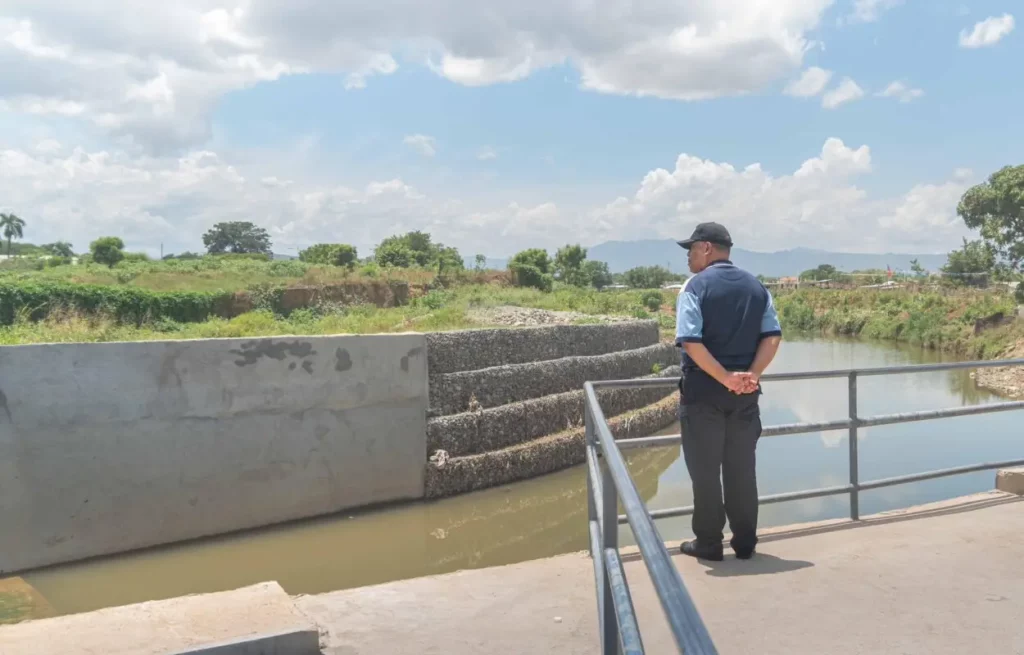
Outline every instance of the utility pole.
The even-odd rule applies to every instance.
[[[162,260],[164,256],[163,244],[161,241],[160,248],[160,259]]]

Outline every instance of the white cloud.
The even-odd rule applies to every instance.
[[[816,66],[805,70],[799,78],[793,81],[785,87],[784,92],[785,94],[797,97],[809,97],[816,96],[822,92],[832,78],[833,72]]]
[[[867,145],[852,147],[830,137],[817,156],[807,159],[790,174],[773,175],[756,163],[740,168],[683,153],[671,170],[653,169],[642,178],[632,196],[609,199],[597,188],[588,200],[508,202],[508,191],[485,192],[473,201],[415,188],[400,179],[385,179],[367,184],[325,184],[302,179],[290,165],[280,165],[287,177],[266,170],[252,174],[210,151],[194,151],[180,157],[136,155],[123,151],[87,151],[47,141],[25,150],[0,150],[0,200],[27,220],[26,238],[35,243],[67,239],[81,249],[102,234],[121,235],[131,247],[179,252],[201,248],[200,235],[217,221],[250,220],[268,229],[279,253],[337,238],[356,244],[363,253],[390,234],[421,228],[464,251],[503,257],[525,247],[553,247],[582,240],[586,246],[612,239],[667,238],[690,232],[698,221],[716,220],[727,224],[741,246],[761,250],[775,250],[803,245],[837,250],[879,252],[893,250],[946,251],[956,246],[967,231],[955,213],[957,199],[971,182],[971,171],[957,170],[947,179],[916,185],[908,193],[891,198],[872,198],[855,180],[872,172],[872,154]]]
[[[864,91],[855,81],[848,77],[842,79],[838,86],[825,93],[822,97],[822,106],[827,109],[834,109],[846,103],[860,99],[864,96]]]
[[[993,45],[1012,32],[1015,26],[1015,19],[1011,14],[1007,13],[999,17],[992,16],[975,24],[971,31],[963,30],[959,36],[959,43],[960,47],[971,49],[989,46]]]
[[[497,158],[498,154],[493,148],[489,147],[484,147],[478,152],[477,157],[478,160],[483,161],[493,160]]]
[[[799,69],[812,41],[808,38],[833,0],[733,0],[703,4],[673,0],[594,0],[582,3],[574,0],[389,0],[383,3],[313,0],[244,0],[215,6],[208,0],[149,3],[142,12],[138,0],[100,0],[70,3],[59,0],[6,0],[0,11],[0,102],[9,110],[77,116],[95,127],[159,154],[209,142],[211,109],[224,94],[292,74],[314,71],[343,74],[345,88],[362,89],[372,76],[392,74],[402,61],[416,65],[427,64],[447,79],[470,86],[519,80],[542,68],[565,64],[577,69],[583,87],[594,91],[692,100],[756,92]]]
[[[436,153],[436,141],[433,137],[420,134],[406,136],[403,140],[403,143],[424,156],[429,157],[433,157]]]
[[[891,251],[896,235],[905,240],[899,245],[932,251],[951,249],[967,231],[955,213],[957,195],[967,188],[967,181],[958,179],[936,185],[917,186],[905,196],[888,199],[872,199],[852,181],[872,169],[871,152],[866,145],[852,149],[836,138],[827,139],[819,156],[807,160],[791,175],[772,176],[755,163],[740,169],[685,154],[680,155],[673,170],[657,169],[647,174],[633,197],[621,197],[581,219],[579,230],[588,229],[593,241],[615,238],[636,239],[641,235],[668,238],[687,233],[697,222],[713,220],[727,224],[741,246],[759,250],[776,250],[800,245],[850,251]]]
[[[924,95],[923,89],[917,88],[912,88],[900,81],[893,81],[882,91],[875,94],[880,97],[890,97],[895,98],[901,103],[908,103]]]
[[[864,23],[877,21],[882,13],[902,4],[904,0],[855,0],[852,13],[847,17],[847,21],[854,23]]]

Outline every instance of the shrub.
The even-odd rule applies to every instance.
[[[419,299],[421,304],[431,310],[435,311],[444,306],[449,299],[449,293],[438,290],[431,290]]]
[[[313,245],[299,252],[299,260],[306,263],[353,268],[358,258],[356,248],[347,244],[330,244],[325,243]]]
[[[112,267],[122,260],[125,256],[123,252],[124,244],[122,240],[118,237],[102,237],[90,243],[90,250],[93,261]]]
[[[1015,301],[1019,304],[1024,304],[1024,281],[1020,281],[1018,285],[1015,290]]]
[[[513,272],[514,281],[517,286],[534,288],[546,292],[551,291],[554,281],[552,274],[544,273],[535,266],[528,264],[511,264],[509,269]]]
[[[649,311],[654,312],[659,311],[664,299],[662,293],[659,291],[651,290],[643,293],[641,297],[641,304],[646,307]]]
[[[165,319],[181,323],[203,321],[218,313],[220,303],[230,299],[230,294],[210,292],[152,292],[138,288],[60,283],[5,283],[0,283],[0,324],[12,325],[19,315],[25,315],[29,320],[38,321],[55,311],[68,310],[90,315],[106,315],[119,322],[140,325],[147,321]]]

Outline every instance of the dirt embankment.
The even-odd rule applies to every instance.
[[[1010,398],[1024,398],[1024,366],[1015,366],[1013,367],[1005,367],[978,369],[973,375],[978,385],[991,391]],[[1001,354],[1001,359],[1024,359],[1024,339],[1020,339],[1011,347]]]

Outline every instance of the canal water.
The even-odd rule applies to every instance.
[[[188,594],[225,590],[274,579],[292,594],[310,594],[464,569],[500,565],[587,549],[586,486],[582,467],[537,479],[434,502],[415,503],[364,513],[352,513],[27,573],[23,577],[61,614]],[[1010,412],[865,429],[860,430],[860,475],[864,480],[1021,456],[1020,415]],[[766,494],[845,484],[848,480],[846,432],[764,438],[757,449],[760,492]],[[859,383],[860,416],[997,402],[1000,398],[976,388],[967,371],[862,378]],[[823,340],[785,341],[772,372],[941,362],[940,354],[882,343]],[[843,419],[847,414],[847,381],[842,379],[766,383],[761,405],[764,425]],[[690,482],[678,446],[626,453],[638,489],[651,510],[691,504]],[[861,512],[866,514],[993,489],[994,473],[985,472],[867,492],[861,496]],[[763,506],[762,527],[848,516],[849,498],[843,496]],[[658,528],[665,539],[676,540],[690,536],[688,517],[658,521]],[[621,544],[632,543],[627,526],[622,528]]]

